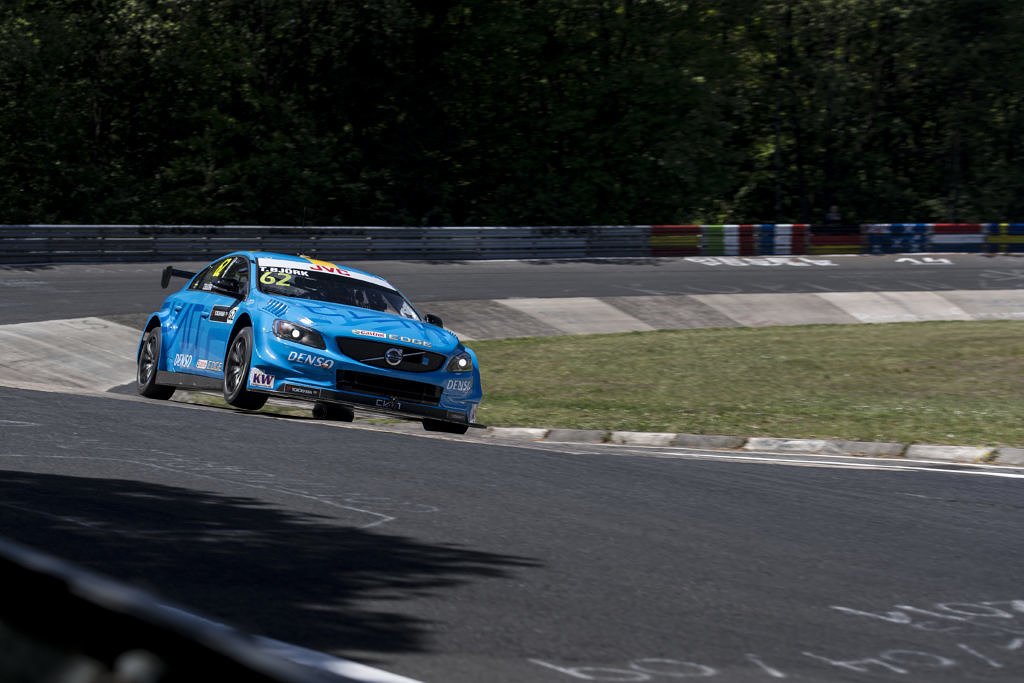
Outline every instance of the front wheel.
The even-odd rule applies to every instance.
[[[438,432],[456,434],[464,434],[468,431],[469,426],[465,424],[461,424],[431,419],[424,419],[422,422],[423,426],[426,431]]]
[[[234,407],[246,410],[258,410],[266,403],[268,395],[249,391],[247,387],[253,344],[253,336],[251,327],[245,327],[240,330],[232,341],[224,367],[223,395],[226,402]]]
[[[138,359],[137,368],[137,392],[144,397],[161,400],[169,399],[175,391],[175,387],[156,384],[161,345],[161,327],[155,327],[144,334]]]

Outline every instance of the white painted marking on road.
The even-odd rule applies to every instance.
[[[39,423],[23,421],[0,419],[0,428],[14,428],[35,427],[42,426]]]
[[[849,457],[809,454],[801,455],[760,452],[740,453],[714,452],[681,447],[635,446],[619,446],[612,444],[595,444],[587,446],[572,447],[554,442],[516,442],[502,445],[510,447],[559,452],[574,455],[615,455],[627,457],[645,457],[663,459],[690,459],[793,466],[822,467],[863,470],[928,472],[1024,479],[1024,469],[978,463],[965,464],[959,468],[933,461],[917,460],[895,460],[888,458]]]
[[[771,678],[787,678],[786,674],[776,669],[765,664],[761,657],[755,654],[747,654],[746,658],[750,661],[758,666],[768,674]]]
[[[958,648],[976,657],[994,668],[1003,668],[1003,665],[966,644],[962,643],[958,643]]]
[[[221,476],[214,476],[205,472],[196,471],[195,467],[203,467],[207,469],[218,469],[217,465],[190,460],[188,456],[152,449],[123,449],[121,450],[163,456],[160,463],[129,457],[101,457],[85,455],[60,455],[28,456],[21,454],[0,454],[0,458],[12,457],[51,460],[57,459],[70,460],[101,461],[123,463],[205,479],[247,488],[268,491],[313,501],[326,506],[368,515],[378,518],[357,528],[366,529],[382,525],[394,521],[397,517],[350,504],[339,503],[323,496],[280,486],[273,486],[256,483],[252,479],[274,479],[275,475],[271,473],[247,471],[230,467],[219,467],[223,471],[231,471],[250,478],[250,480]],[[164,462],[184,463],[179,467],[167,466]],[[105,450],[115,450],[106,446]]]

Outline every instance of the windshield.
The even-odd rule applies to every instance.
[[[300,262],[258,259],[258,289],[264,293],[349,305],[397,315],[420,321],[419,316],[410,303],[397,291],[371,280],[386,282],[381,279],[349,271],[333,266],[329,268],[315,264],[308,266]]]

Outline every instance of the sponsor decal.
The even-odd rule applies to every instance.
[[[393,334],[389,334],[388,337],[389,341],[395,341],[408,344],[420,346],[428,348],[432,346],[431,342],[405,336]]]
[[[402,406],[401,402],[396,400],[390,399],[377,399],[375,403],[376,406],[381,408],[388,409],[401,410]]]
[[[189,354],[182,354],[178,353],[180,354],[175,354],[173,365],[176,367],[190,368],[193,361],[193,356]]]
[[[311,265],[310,270],[313,271],[330,273],[347,277],[351,277],[352,273],[333,264],[325,262],[316,261]]]
[[[311,397],[320,397],[320,390],[293,385],[284,385],[283,390],[287,393]]]
[[[303,261],[274,258],[258,258],[257,263],[260,272],[278,272],[285,273],[290,270],[325,273],[374,283],[392,290],[396,290],[388,281],[383,278],[359,272],[350,271],[328,262],[305,257]],[[276,271],[270,271],[275,268],[282,270]]]
[[[237,307],[223,306],[214,306],[211,311],[209,318],[211,322],[225,323],[229,323],[233,321],[236,313]]]
[[[275,381],[275,376],[267,374],[256,368],[252,368],[250,374],[249,382],[251,386],[255,387],[272,389]]]
[[[385,361],[392,366],[397,366],[402,362],[404,355],[402,349],[392,347],[387,350],[384,355]]]
[[[196,361],[196,368],[198,369],[216,372],[222,371],[223,367],[223,362],[204,359],[200,359]]]
[[[454,393],[467,393],[472,389],[473,383],[472,379],[451,379],[446,382],[445,389]]]
[[[385,339],[389,341],[402,343],[419,346],[426,348],[433,347],[431,342],[397,334],[390,334],[378,331],[371,330],[353,329],[352,333],[358,335],[372,337],[380,339]]]
[[[303,352],[292,351],[288,355],[287,359],[291,362],[304,364],[326,370],[331,369],[334,365],[334,360]]]

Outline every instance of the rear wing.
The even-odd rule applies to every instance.
[[[165,289],[168,287],[171,277],[178,277],[190,279],[195,276],[195,272],[186,271],[177,269],[172,266],[168,266],[162,271],[161,282],[161,287]]]

